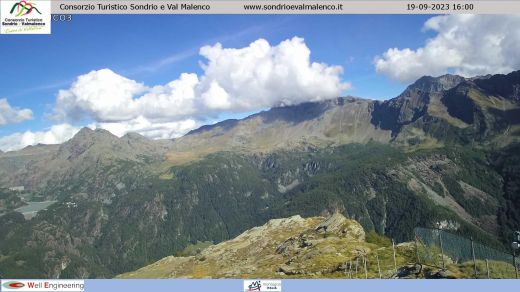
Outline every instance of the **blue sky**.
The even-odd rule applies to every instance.
[[[261,38],[265,39],[273,46],[296,36],[301,37],[311,52],[311,61],[343,67],[342,81],[351,83],[352,87],[341,94],[376,99],[387,99],[397,96],[409,83],[402,80],[401,76],[388,71],[392,64],[389,56],[378,73],[374,64],[374,58],[383,54],[392,48],[415,50],[426,45],[427,40],[442,33],[442,27],[428,30],[422,29],[431,15],[327,15],[282,15],[276,16],[234,15],[217,15],[213,16],[197,15],[75,15],[70,23],[52,23],[52,35],[0,35],[0,99],[5,97],[12,108],[32,109],[33,118],[19,123],[0,125],[0,137],[23,131],[43,131],[57,123],[51,117],[59,89],[68,89],[77,77],[92,71],[107,68],[120,75],[150,87],[165,84],[178,78],[182,72],[204,74],[199,63],[207,60],[198,54],[201,47],[219,42],[225,48],[242,48]],[[224,111],[217,116],[223,118],[246,115],[239,112],[228,113]],[[432,74],[455,69],[449,64],[439,70],[433,70]],[[68,121],[75,126],[84,126],[85,120]],[[443,25],[450,25],[448,18]]]

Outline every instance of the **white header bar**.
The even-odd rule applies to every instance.
[[[268,0],[172,0],[168,1],[162,0],[121,0],[117,1],[109,0],[92,1],[88,0],[52,0],[52,14],[59,14],[520,14],[520,1],[516,0],[503,1],[497,0],[475,0],[471,1],[459,0],[433,0],[428,1],[398,0],[289,0],[282,1]]]

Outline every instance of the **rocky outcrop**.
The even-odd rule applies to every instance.
[[[365,233],[361,225],[356,221],[345,218],[342,214],[338,213],[334,213],[333,215],[319,224],[316,228],[316,232],[321,233],[333,233],[350,241],[359,241],[361,242],[365,240]]]
[[[398,279],[455,279],[458,277],[452,271],[445,269],[437,268],[426,266],[419,264],[414,264],[412,265],[406,265],[399,268],[397,272],[391,277]]]
[[[303,218],[297,215],[289,218],[271,220],[263,226],[252,228],[233,239],[207,248],[195,256],[187,257],[169,257],[136,271],[121,275],[122,278],[166,278],[170,277],[193,278],[233,278],[256,277],[276,278],[295,277],[319,278],[336,277],[345,277],[348,268],[346,263],[350,262],[350,269],[354,269],[352,262],[359,261],[375,250],[382,255],[386,253],[390,254],[388,248],[376,246],[365,242],[365,232],[358,222],[345,218],[341,213],[336,213],[327,218],[321,217]],[[376,268],[371,266],[370,276],[373,276]]]
[[[413,264],[411,265],[406,265],[399,268],[398,271],[394,274],[392,278],[407,279],[411,279],[422,278],[421,275],[422,274],[423,266],[419,264]]]

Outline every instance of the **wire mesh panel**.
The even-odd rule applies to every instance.
[[[512,254],[507,253],[490,247],[467,238],[439,229],[415,228],[414,232],[417,249],[417,261],[422,264],[446,269],[451,267],[463,275],[471,275],[475,278],[514,278],[516,277]],[[517,256],[517,266],[520,264]]]
[[[417,249],[417,259],[418,263],[424,264],[437,267],[443,267],[443,261],[441,247],[442,238],[440,237],[441,235],[437,230],[433,230],[422,228],[415,228],[415,234]]]

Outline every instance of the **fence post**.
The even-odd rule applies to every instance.
[[[380,264],[377,252],[376,255],[377,264],[378,268],[379,278],[382,279],[381,269],[380,268]]]
[[[441,252],[442,266],[443,270],[445,270],[445,264],[443,248],[441,232],[441,230],[439,227],[438,232],[439,236],[439,240]]]
[[[367,261],[364,255],[363,256],[364,267],[365,273],[365,279],[368,279],[367,265]]]
[[[477,277],[477,270],[475,254],[473,238],[471,236],[470,238],[472,253],[472,254],[474,269],[474,275],[476,279]]]
[[[417,260],[417,264],[420,264],[419,252],[418,247],[418,243],[417,234],[415,237],[416,256]]]
[[[395,244],[393,239],[392,238],[392,242],[393,256],[394,266],[394,270],[397,274],[397,270],[396,255]]]
[[[514,248],[513,250],[513,266],[515,270],[516,278],[517,280],[518,278],[518,269],[516,265],[516,254]]]
[[[359,257],[357,257],[356,260],[356,264],[355,268],[356,278],[358,277],[358,267]]]
[[[484,260],[486,261],[487,278],[490,279],[490,276],[489,263],[488,259]]]

